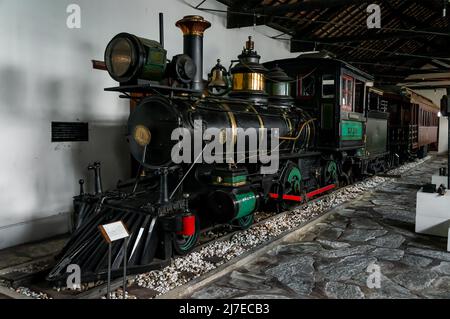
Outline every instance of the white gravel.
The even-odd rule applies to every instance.
[[[82,283],[80,287],[73,290],[78,292],[80,292],[78,293],[84,292],[96,287],[100,286],[106,282],[100,281],[95,282],[83,283]],[[69,288],[64,286],[60,287],[53,287],[53,291],[54,290],[58,292],[65,291],[69,290]]]
[[[116,290],[116,291],[111,293],[111,299],[114,300],[119,300],[124,299],[123,297],[123,290],[121,289]],[[131,294],[128,293],[130,292],[126,292],[125,295],[126,298],[125,299],[137,299],[137,297]],[[107,299],[107,296],[105,296],[100,299]]]
[[[30,297],[34,299],[51,299],[47,294],[40,292],[36,292],[28,288],[24,287],[20,287],[16,289],[9,288],[14,291],[25,296]]]

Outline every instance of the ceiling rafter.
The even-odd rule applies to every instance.
[[[228,3],[228,27],[232,28],[264,24],[282,32],[278,38],[286,40],[286,37],[291,36],[291,52],[300,52],[319,50],[327,51],[337,58],[349,61],[361,61],[359,67],[382,77],[401,80],[426,64],[436,65],[437,69],[444,68],[440,63],[449,63],[450,55],[444,48],[450,47],[450,17],[442,17],[443,1],[439,0],[416,1],[412,0],[307,0],[218,0],[223,3]],[[366,6],[372,3],[380,4],[382,12],[382,29],[366,29],[367,12]],[[382,65],[375,66],[379,61],[383,61]],[[401,71],[397,70],[403,66],[406,68]],[[412,69],[408,70],[409,65]]]

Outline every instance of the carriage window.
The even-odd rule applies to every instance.
[[[418,118],[419,114],[418,116],[419,105],[415,104],[414,103],[412,110],[413,108],[413,112],[412,123],[413,125],[417,125],[418,123]]]
[[[341,107],[342,111],[348,112],[352,112],[353,110],[354,79],[350,76],[344,75],[342,78],[342,96]]]
[[[308,75],[299,75],[297,78],[297,96],[302,97],[313,97],[315,94],[315,76],[311,74],[306,74]]]
[[[325,98],[334,98],[336,89],[335,88],[335,76],[330,74],[328,74],[322,76],[322,97]]]

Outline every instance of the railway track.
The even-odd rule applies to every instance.
[[[10,268],[11,272],[8,273],[8,269],[0,270],[0,283],[14,289],[25,286],[32,291],[37,291],[36,295],[43,294],[49,298],[60,299],[89,299],[100,298],[106,294],[107,286],[105,282],[90,283],[86,285],[83,291],[56,290],[44,280],[46,274],[51,268],[52,255],[34,263],[44,263],[43,265],[37,268],[37,271],[31,271],[33,263],[28,263],[20,265]],[[355,184],[339,188],[314,198],[290,210],[279,213],[258,213],[256,220],[251,229],[258,227],[276,220],[290,214],[294,211],[302,211],[314,204],[330,201],[336,193],[349,191]],[[235,230],[231,228],[218,228],[216,229],[209,229],[203,232],[199,243],[194,249],[192,253],[200,252],[212,244],[229,241],[236,235],[243,234],[248,230]],[[350,198],[342,203],[334,206],[316,215],[300,225],[301,228],[306,227],[313,222],[335,208],[345,204],[355,198]],[[393,179],[401,177],[397,170],[391,174],[383,174],[382,177],[387,180],[374,187],[377,187]],[[122,283],[122,278],[112,282],[112,290],[120,288]],[[373,176],[369,178],[358,183],[373,179]],[[413,168],[412,167],[401,173],[403,174]],[[129,279],[136,278],[133,274]],[[50,263],[45,266],[45,260]],[[20,271],[20,269],[27,269],[27,271]],[[283,230],[282,234],[287,233]],[[15,271],[14,269],[19,269],[19,271]],[[33,294],[32,297],[38,297]],[[420,164],[419,162],[414,167]]]

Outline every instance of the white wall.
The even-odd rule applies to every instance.
[[[200,12],[189,7],[184,0],[128,0],[0,0],[0,143],[2,151],[0,158],[0,249],[62,233],[67,230],[68,213],[71,209],[71,198],[78,193],[78,179],[83,178],[91,185],[86,170],[88,163],[99,160],[103,163],[104,185],[111,187],[118,179],[129,177],[129,157],[125,139],[128,110],[127,101],[119,100],[117,94],[104,92],[102,88],[116,85],[105,72],[92,70],[90,59],[102,59],[107,42],[116,34],[123,31],[158,40],[158,12],[165,12],[166,48],[171,56],[182,52],[182,33],[174,25],[177,20],[188,14],[201,14],[214,25],[205,34],[205,74],[215,63],[217,58],[221,58],[226,65],[240,53],[248,35],[254,35],[257,50],[265,60],[296,56],[289,53],[288,43],[270,39],[263,34],[277,34],[272,30],[264,27],[235,30],[226,30],[224,15]],[[88,121],[90,125],[90,141],[86,143],[50,143],[51,121]],[[66,8],[71,2],[81,6],[82,29],[68,29],[66,25]],[[208,0],[203,7],[226,9],[212,0]],[[185,0],[197,4],[200,0]]]
[[[448,152],[448,119],[441,116],[439,126],[439,140],[438,153],[441,154]],[[440,107],[442,98],[446,93],[446,89],[438,89],[434,90],[413,90],[432,100],[436,105]]]
[[[439,154],[443,154],[447,152],[448,150],[448,118],[446,117],[441,117],[440,120],[439,139],[439,151],[438,149]]]

